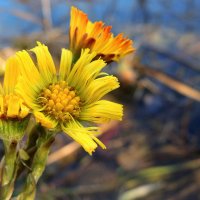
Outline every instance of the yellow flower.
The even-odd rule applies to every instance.
[[[62,130],[76,141],[81,144],[86,151],[90,154],[97,148],[97,144],[101,146],[104,150],[105,146],[95,135],[98,134],[98,128],[94,125],[90,124],[108,122],[110,119],[121,120],[123,114],[122,105],[105,100],[100,100],[104,95],[119,87],[118,78],[107,75],[101,71],[106,65],[103,60],[93,60],[97,53],[89,53],[89,49],[82,50],[81,55],[75,64],[72,63],[73,59],[73,55],[71,51],[63,48],[62,51],[59,72],[57,73],[53,60],[46,46],[38,43],[38,46],[31,50],[35,53],[37,60],[37,65],[35,65],[27,51],[22,51],[17,53],[16,58],[18,63],[21,68],[21,75],[17,87],[17,91],[31,109],[37,121],[45,127],[49,129]]]
[[[27,124],[27,119],[23,119],[28,115],[29,111],[29,110],[24,104],[23,100],[18,96],[17,95],[14,90],[19,76],[19,69],[17,65],[16,60],[13,58],[9,58],[6,63],[6,67],[5,71],[3,87],[0,83],[0,138],[6,140],[20,140],[24,134],[24,130]]]
[[[92,52],[96,52],[97,54],[97,58],[101,57],[101,58],[107,62],[116,61],[135,50],[132,46],[132,42],[129,38],[124,38],[122,33],[117,35],[115,38],[111,32],[111,26],[104,26],[104,23],[102,21],[91,23],[93,22],[89,21],[87,15],[80,10],[72,6],[71,13],[70,27],[69,34],[70,50],[75,54],[80,55],[81,49],[84,48],[89,48]]]

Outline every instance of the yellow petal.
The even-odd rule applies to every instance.
[[[8,104],[7,117],[9,117],[13,118],[18,116],[20,108],[20,101],[18,97],[14,95],[10,95],[10,97],[8,101]]]
[[[38,108],[36,101],[36,99],[38,95],[45,86],[46,84],[44,80],[42,78],[38,70],[32,60],[29,54],[25,51],[19,51],[21,52],[17,52],[15,57],[17,61],[19,66],[20,66],[20,70],[21,76],[19,77],[17,85],[15,89],[16,93],[22,97],[25,102],[29,107],[34,108],[32,107]]]
[[[81,120],[88,121],[96,123],[103,123],[107,122],[112,119],[115,120],[122,120],[123,112],[123,106],[120,104],[105,100],[102,100],[98,101],[89,105],[85,106],[81,109],[80,118]]]
[[[26,106],[21,102],[19,103],[21,104],[20,107],[19,117],[22,118],[26,117],[29,113],[29,108]]]
[[[4,99],[2,95],[0,95],[0,115],[4,113]]]
[[[36,112],[33,113],[35,117],[37,122],[40,123],[41,123],[41,125],[49,129],[53,129],[57,126],[58,122],[55,121],[50,118],[51,117],[46,116],[41,112],[34,111]]]
[[[14,91],[14,88],[17,82],[18,77],[20,72],[19,67],[17,60],[13,57],[12,57],[8,59],[6,63],[6,66],[4,78],[4,90],[5,94],[8,94]]]
[[[39,90],[38,91],[38,92],[35,92],[32,88],[27,85],[26,78],[24,77],[19,77],[19,80],[17,85],[15,89],[15,92],[23,99],[27,106],[33,109],[37,109],[40,107],[38,106],[36,101],[37,97]]]
[[[69,75],[71,68],[73,56],[72,57],[72,52],[66,49],[62,49],[61,59],[60,63],[60,67],[59,76],[60,80],[65,80],[65,78]]]
[[[56,69],[51,55],[48,50],[48,47],[38,42],[38,46],[32,49],[32,51],[36,54],[38,65],[39,70],[46,83],[52,83],[52,81],[55,77],[56,79]]]
[[[5,71],[5,60],[4,59],[0,57],[0,76],[4,75]]]
[[[101,70],[106,66],[106,63],[102,60],[99,59],[99,60],[92,61],[92,60],[96,55],[96,53],[89,53],[89,49],[87,49],[82,51],[82,54],[78,61],[76,62],[67,78],[69,85],[74,87],[81,93],[90,83],[92,81],[99,75]]]
[[[113,76],[106,76],[104,77],[98,78],[92,81],[85,89],[82,93],[82,97],[84,101],[84,104],[89,104],[99,100],[100,99],[105,95],[115,89],[119,87],[119,83],[117,78]]]
[[[62,125],[62,127],[63,131],[72,138],[80,144],[85,150],[87,152],[91,155],[95,150],[97,148],[97,144],[101,146],[104,149],[106,149],[105,145],[96,137],[93,135],[98,133],[97,127],[83,127],[78,121],[72,120],[65,125],[66,126]]]
[[[0,82],[0,95],[3,95],[4,91],[3,90],[2,84]]]
[[[76,47],[81,41],[81,39],[85,32],[88,20],[87,15],[82,12],[81,12],[76,8],[72,6],[71,11],[70,30],[69,34],[70,40],[70,49],[74,49],[74,51]]]
[[[29,54],[25,51],[20,51],[16,53],[16,58],[20,67],[20,72],[23,78],[24,83],[31,92],[32,90],[32,93],[36,93],[41,90],[44,86],[44,81],[43,81],[41,76],[38,71]]]

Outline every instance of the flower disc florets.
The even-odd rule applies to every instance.
[[[61,120],[63,122],[67,122],[72,117],[76,118],[79,116],[80,110],[80,97],[76,95],[76,90],[72,87],[68,86],[68,85],[65,80],[54,84],[51,84],[41,92],[39,99],[40,104],[44,107],[44,112],[52,117],[57,120]]]

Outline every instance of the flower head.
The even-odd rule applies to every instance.
[[[14,58],[9,58],[6,63],[6,67],[5,71],[3,87],[0,83],[0,138],[4,139],[5,140],[19,140],[23,136],[24,130],[27,124],[27,120],[23,119],[28,115],[29,111],[29,109],[25,106],[24,101],[14,92],[15,88],[19,74],[19,69]]]
[[[99,59],[94,61],[93,60],[97,53],[89,53],[89,49],[82,50],[80,57],[75,64],[72,63],[73,59],[73,55],[70,50],[64,49],[62,51],[59,71],[57,72],[52,58],[46,46],[38,43],[38,46],[31,50],[35,53],[37,60],[37,64],[36,66],[27,51],[22,51],[17,53],[16,58],[21,70],[22,75],[19,80],[17,87],[17,91],[31,109],[37,121],[47,128],[52,129],[62,130],[75,140],[81,144],[86,151],[90,154],[96,149],[98,143],[103,149],[106,146],[94,135],[98,134],[98,129],[93,123],[103,123],[109,121],[110,119],[121,120],[122,116],[122,105],[105,100],[101,100],[102,97],[109,92],[119,87],[119,84],[117,78],[112,76],[106,75],[100,71],[106,66],[104,61]]]
[[[80,54],[82,48],[88,48],[92,51],[90,52],[95,52],[97,53],[96,58],[100,57],[107,62],[116,61],[135,50],[132,46],[132,42],[129,38],[124,38],[122,33],[117,35],[115,38],[111,32],[111,26],[104,26],[104,23],[101,21],[92,23],[92,22],[88,20],[88,18],[86,14],[80,10],[72,6],[71,13],[70,28],[69,33],[70,51],[71,49],[74,54]]]

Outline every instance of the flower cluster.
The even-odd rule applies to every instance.
[[[121,33],[115,37],[111,32],[111,26],[105,26],[102,21],[93,23],[89,21],[86,14],[72,6],[69,34],[69,49],[62,49],[60,62],[60,66],[56,66],[47,46],[38,42],[36,47],[28,51],[20,51],[7,61],[3,87],[1,87],[0,100],[0,137],[7,140],[11,139],[20,140],[23,136],[24,131],[28,116],[32,114],[39,124],[49,130],[56,132],[62,131],[79,143],[91,155],[98,145],[105,149],[105,145],[96,137],[99,133],[97,124],[105,123],[111,120],[121,120],[123,115],[123,105],[102,99],[109,92],[119,87],[119,83],[117,78],[102,71],[108,63],[119,60],[127,54],[134,51],[131,40],[123,37]],[[33,61],[30,52],[36,55],[36,62]],[[15,127],[17,122],[19,125]]]
[[[131,40],[123,37],[121,33],[114,38],[110,26],[106,26],[101,22],[92,23],[88,18],[86,14],[76,8],[72,7],[69,35],[69,49],[62,48],[60,59],[60,65],[56,66],[47,46],[37,41],[37,46],[28,51],[24,50],[18,52],[6,61],[6,66],[3,85],[0,84],[0,137],[3,141],[5,152],[4,157],[1,162],[0,193],[0,199],[11,199],[14,191],[15,182],[20,175],[20,173],[25,171],[25,177],[24,186],[17,197],[14,199],[23,200],[29,199],[34,200],[36,191],[36,185],[45,168],[46,162],[50,148],[56,134],[62,131],[80,144],[90,155],[94,152],[98,145],[105,150],[106,146],[98,139],[98,124],[102,124],[114,120],[122,120],[123,114],[123,105],[104,99],[105,95],[119,87],[119,83],[116,77],[103,72],[108,63],[119,60],[127,54],[134,51]]]

